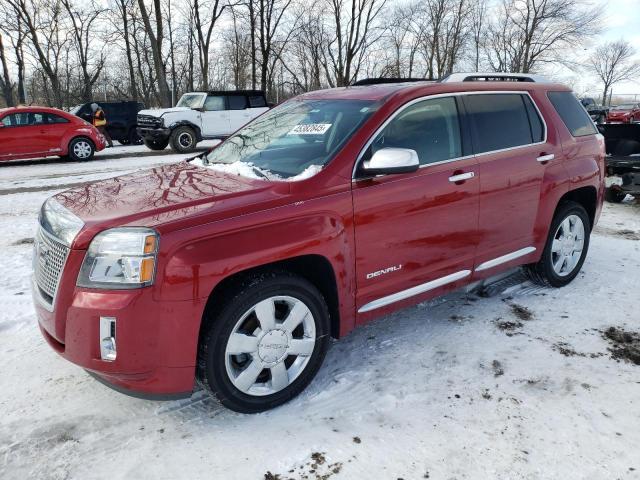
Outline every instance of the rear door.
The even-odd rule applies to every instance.
[[[357,169],[353,187],[357,282],[357,305],[359,314],[369,312],[463,280],[471,275],[477,242],[478,200],[479,184],[475,159],[467,154],[462,135],[460,118],[455,96],[421,99],[400,109],[376,135],[359,162],[367,161],[376,150],[387,147],[408,148],[417,151],[421,167],[413,173],[362,178]]]
[[[203,136],[222,136],[229,135],[231,132],[229,111],[227,108],[227,102],[224,95],[207,95],[201,115],[201,129]]]
[[[227,97],[228,101],[230,117],[230,128],[232,131],[236,131],[250,121],[252,117],[248,108],[248,104],[246,95],[237,94],[239,95],[230,95]]]
[[[525,92],[479,92],[474,94],[467,94],[463,97],[472,135],[474,152],[477,158],[480,181],[479,226],[479,239],[476,270],[490,272],[497,267],[533,254],[535,241],[534,237],[544,175],[547,168],[557,166],[561,158],[561,151],[557,143],[555,130],[548,130],[531,97]]]

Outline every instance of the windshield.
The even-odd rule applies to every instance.
[[[245,127],[207,155],[204,165],[212,168],[251,177],[278,180],[297,180],[312,176],[328,163],[347,140],[375,110],[378,105],[372,101],[350,100],[305,100],[293,99],[268,112]]]
[[[622,104],[620,105],[618,105],[611,108],[614,110],[631,110],[634,108],[634,104]]]
[[[176,106],[176,107],[197,108],[201,108],[206,94],[198,93],[187,93],[182,96]]]

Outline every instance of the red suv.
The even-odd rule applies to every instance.
[[[76,161],[83,161],[91,159],[95,152],[105,148],[105,139],[93,126],[73,115],[58,109],[42,107],[17,107],[0,109],[0,161],[5,160],[27,159],[53,156],[68,157]]]
[[[90,184],[52,196],[42,207],[35,244],[33,293],[41,332],[55,351],[117,390],[156,399],[191,395],[195,380],[233,411],[258,412],[283,403],[301,392],[319,370],[330,341],[374,318],[522,265],[535,281],[558,288],[575,279],[587,254],[590,234],[601,210],[604,188],[604,142],[588,115],[568,88],[529,77],[465,75],[455,74],[442,81],[368,85],[311,92],[289,100],[250,123],[212,151],[193,160]]]

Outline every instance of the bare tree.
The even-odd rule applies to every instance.
[[[196,46],[198,50],[200,67],[202,75],[202,81],[201,88],[205,90],[209,89],[209,67],[212,33],[217,22],[229,6],[226,0],[189,0],[191,3],[195,28]]]
[[[332,21],[332,34],[326,49],[328,60],[325,64],[327,79],[330,86],[347,86],[356,79],[367,51],[382,35],[382,29],[376,29],[375,21],[385,5],[386,0],[328,0],[328,13]]]
[[[116,24],[116,28],[122,27],[120,34],[125,46],[125,54],[129,78],[129,97],[133,100],[138,100],[138,91],[134,63],[133,53],[131,43],[131,34],[130,29],[131,17],[130,13],[135,7],[135,0],[116,0],[115,2],[118,15]]]
[[[156,80],[158,87],[158,99],[162,107],[171,107],[171,94],[167,81],[166,66],[164,61],[162,52],[164,37],[164,32],[161,5],[161,0],[153,0],[153,12],[155,15],[155,29],[153,28],[147,8],[145,4],[145,0],[138,0],[139,9],[146,33],[149,39],[151,49]]]
[[[632,60],[635,54],[635,50],[629,42],[621,39],[621,40],[606,43],[597,47],[595,51],[589,60],[589,69],[598,76],[603,85],[603,90],[602,103],[606,104],[608,95],[612,86],[619,82],[633,78],[640,73],[640,62]]]
[[[2,68],[2,77],[0,77],[0,90],[4,99],[6,105],[10,107],[15,106],[13,92],[13,85],[9,74],[8,65],[8,61],[5,54],[5,50],[2,35],[0,31],[0,65]]]
[[[597,33],[602,16],[602,8],[592,7],[585,0],[502,0],[498,14],[490,29],[487,53],[489,62],[495,71],[521,72],[526,73],[531,72],[537,65],[548,62],[569,63],[566,52],[580,44],[584,39]]]

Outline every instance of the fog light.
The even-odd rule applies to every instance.
[[[112,317],[100,317],[100,347],[101,359],[107,361],[115,361],[117,353],[116,346],[116,318]]]

